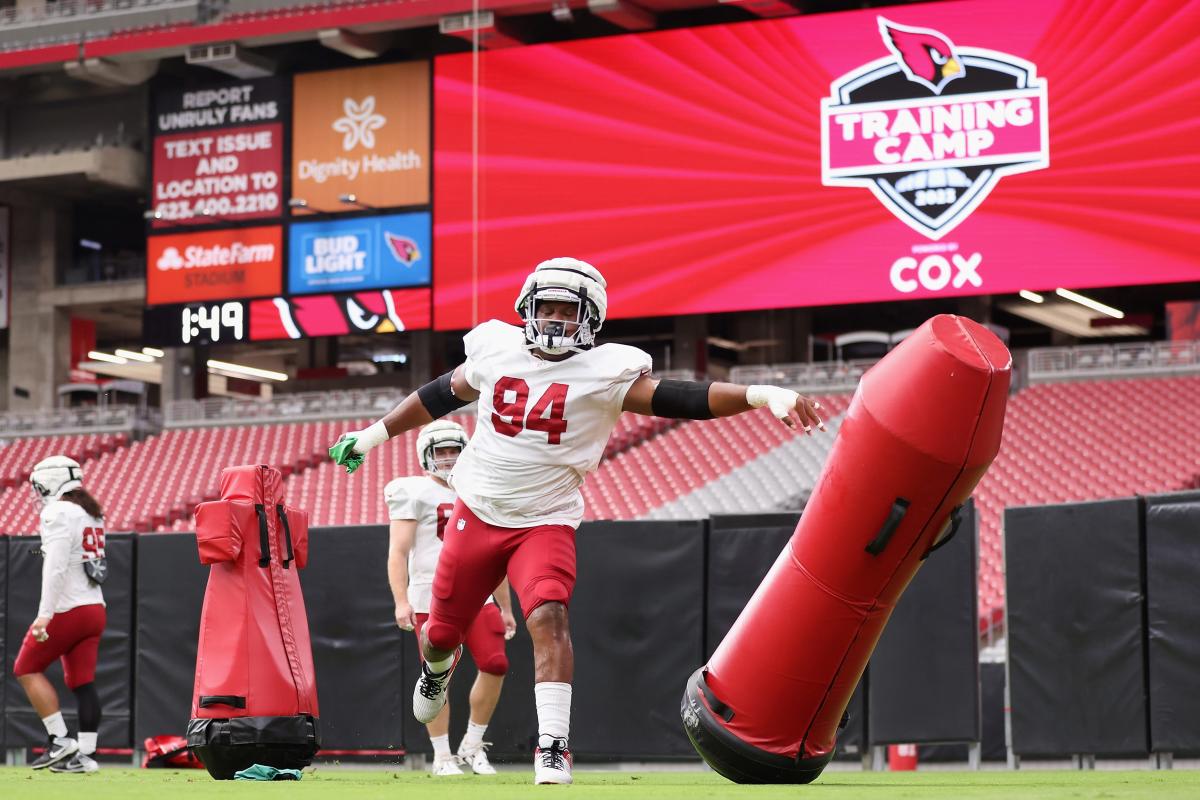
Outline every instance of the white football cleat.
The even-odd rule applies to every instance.
[[[78,752],[69,760],[57,762],[49,767],[50,772],[57,773],[67,773],[90,774],[95,773],[99,771],[99,765],[94,759],[87,755]]]
[[[73,738],[55,736],[44,753],[31,764],[32,769],[37,770],[44,769],[60,762],[76,754],[79,748],[77,740]]]
[[[461,744],[457,754],[464,764],[470,767],[473,773],[479,775],[493,775],[497,774],[496,770],[490,763],[485,750],[491,743],[483,742],[478,746],[472,749],[466,749]]]
[[[460,776],[464,774],[459,765],[458,758],[452,756],[442,758],[435,758],[431,766],[430,772],[434,777],[453,776],[457,775]]]
[[[422,671],[414,689],[412,710],[416,719],[423,724],[429,724],[436,718],[446,704],[449,682],[462,650],[461,644],[456,652],[452,666],[444,672],[435,674],[430,672],[427,664],[422,661]]]
[[[539,740],[539,745],[534,754],[535,784],[555,784],[568,785],[572,783],[572,756],[568,748],[566,739],[552,737],[548,735],[540,735]]]

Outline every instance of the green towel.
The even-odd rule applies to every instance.
[[[276,780],[301,780],[303,774],[297,769],[279,769],[254,763],[253,766],[235,773],[235,780],[269,781]]]
[[[328,452],[333,461],[338,464],[346,467],[347,474],[353,473],[364,461],[364,455],[352,451],[358,439],[352,436],[348,436],[330,447]]]

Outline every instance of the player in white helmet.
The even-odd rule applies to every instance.
[[[539,741],[534,759],[535,783],[570,783],[572,762],[568,744],[573,664],[567,609],[575,581],[574,531],[583,518],[582,481],[598,464],[621,411],[683,419],[706,419],[737,414],[765,406],[786,426],[807,432],[823,427],[816,403],[788,389],[772,386],[653,379],[649,354],[624,344],[594,344],[607,312],[606,281],[594,266],[574,258],[553,258],[538,265],[525,281],[514,305],[524,324],[520,327],[494,320],[483,323],[464,336],[466,362],[406,398],[382,419],[363,430],[344,434],[330,450],[332,458],[352,472],[371,448],[478,399],[478,424],[449,481],[459,498],[446,529],[445,545],[432,583],[433,599],[422,642],[426,663],[414,693],[413,713],[423,722],[435,718],[444,703],[458,648],[479,604],[506,573],[518,597],[533,641]]]
[[[426,475],[397,478],[384,487],[390,522],[388,576],[395,603],[395,620],[403,630],[416,631],[418,642],[429,613],[434,572],[442,549],[442,538],[457,497],[446,481],[468,440],[465,430],[456,423],[442,419],[423,427],[415,443],[419,462]],[[499,699],[508,664],[504,643],[517,631],[507,578],[495,588],[494,596],[487,597],[465,634],[465,644],[479,672],[470,694],[470,713],[467,731],[455,755],[449,745],[449,703],[426,726],[435,753],[431,771],[435,776],[462,775],[461,762],[476,774],[492,775],[496,772],[489,762],[483,737]]]
[[[45,751],[31,766],[36,770],[48,768],[53,772],[92,773],[99,769],[94,759],[101,709],[94,681],[99,641],[106,624],[106,610],[101,586],[107,573],[102,511],[97,501],[83,488],[80,464],[64,456],[51,456],[34,466],[30,479],[40,514],[41,550],[44,558],[38,615],[24,638],[13,672],[45,726],[50,741]],[[43,672],[59,658],[63,663],[65,682],[77,699],[79,727],[77,737],[69,738],[55,689]]]

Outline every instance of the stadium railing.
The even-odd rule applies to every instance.
[[[1028,359],[1028,377],[1030,383],[1092,379],[1102,377],[1162,376],[1200,373],[1200,341],[1162,341],[1031,349]]]
[[[295,422],[382,416],[408,393],[391,387],[337,391],[308,392],[279,395],[269,400],[255,400],[226,397],[171,401],[164,406],[163,423],[165,428],[221,426],[267,422]]]
[[[738,366],[731,369],[728,377],[731,382],[743,384],[773,384],[814,393],[835,393],[854,390],[863,374],[876,363],[877,359],[767,365],[754,365]]]
[[[25,3],[0,10],[0,47],[7,45],[40,45],[73,40],[128,29],[196,21],[199,16],[200,0],[58,0],[57,2]]]
[[[150,411],[141,414],[136,406],[108,406],[104,408],[87,407],[28,412],[9,412],[0,414],[0,438],[46,436],[79,433],[117,432],[130,432],[155,425],[158,412]]]

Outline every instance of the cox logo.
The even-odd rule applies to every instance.
[[[951,255],[949,260],[944,256],[935,254],[927,256],[920,260],[910,256],[902,257],[893,262],[890,272],[891,283],[896,290],[903,293],[910,293],[921,287],[931,291],[939,291],[950,285],[957,289],[969,283],[975,287],[982,287],[983,283],[978,271],[982,258],[982,253],[975,253],[968,257],[957,254]]]

